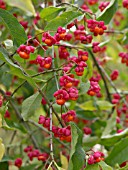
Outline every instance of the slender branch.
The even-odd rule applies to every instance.
[[[52,108],[50,106],[50,151],[51,159],[54,160],[53,147],[53,141],[52,128]]]
[[[17,132],[16,129],[13,133],[9,143],[9,145],[11,145]],[[9,153],[9,151],[10,147],[7,147],[7,153]]]
[[[3,62],[0,66],[1,67],[7,63]]]
[[[54,58],[54,46],[52,46],[52,68],[55,69]],[[54,71],[54,75],[56,83],[57,88],[59,91],[58,79],[57,81],[56,71]]]
[[[125,32],[124,31],[112,30],[108,30],[104,32],[106,33],[119,34],[125,34]]]

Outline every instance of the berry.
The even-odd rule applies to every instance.
[[[17,166],[19,169],[22,165],[22,159],[21,158],[17,158],[14,163],[16,167]]]

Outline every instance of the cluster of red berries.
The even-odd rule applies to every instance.
[[[74,87],[72,87],[68,89],[60,89],[54,93],[54,97],[56,98],[56,103],[59,105],[64,105],[67,100],[77,100],[78,98],[78,90]]]
[[[127,67],[128,65],[128,53],[122,52],[120,52],[119,55],[121,57],[121,61],[124,65],[125,63]]]
[[[67,59],[69,56],[70,55],[68,51],[64,46],[60,46],[59,49],[59,58],[62,59]]]
[[[95,72],[94,70],[93,75],[90,79],[90,81],[100,82],[99,81],[101,80],[101,76],[96,70]]]
[[[96,152],[95,152],[91,155],[90,155],[88,159],[88,163],[89,165],[94,164],[96,163],[104,160],[104,154],[102,152],[98,151]]]
[[[66,112],[68,113],[62,114],[61,118],[63,119],[65,123],[72,121],[74,121],[76,117],[76,112],[73,110],[69,110],[71,111]]]
[[[58,43],[60,40],[69,41],[70,41],[72,37],[72,34],[68,34],[66,33],[66,29],[62,28],[63,27],[58,27],[57,32],[54,36],[54,37]]]
[[[124,8],[128,9],[128,0],[124,0],[122,1],[123,5]]]
[[[101,35],[105,32],[103,31],[107,29],[108,28],[104,25],[104,21],[98,21],[91,19],[89,20],[87,20],[87,27],[88,27],[90,31],[94,33],[94,36]]]
[[[0,8],[5,9],[6,9],[6,3],[2,0],[0,0]]]
[[[52,126],[52,132],[53,132],[55,137],[59,138],[60,140],[64,140],[68,142],[72,141],[71,140],[71,130],[70,126],[69,126],[62,128],[54,126]],[[41,115],[40,115],[38,123],[43,125],[43,127],[48,128],[46,129],[50,130],[50,118],[47,118]],[[69,114],[66,115],[64,114],[66,116],[62,116],[65,122],[66,121],[68,122],[71,121],[76,118],[74,117],[76,116],[75,113],[73,115],[73,111],[69,111]],[[71,119],[72,117],[72,120]]]
[[[62,128],[54,126],[52,127],[52,131],[54,134],[54,136],[58,138],[62,141],[71,142],[71,127],[69,126]]]
[[[36,59],[36,61],[40,66],[42,68],[49,69],[52,65],[52,57],[51,56],[47,57],[44,58],[39,55],[38,55]]]
[[[113,70],[110,76],[111,80],[113,81],[117,79],[119,75],[119,71],[117,70]]]
[[[49,46],[51,46],[55,44],[56,43],[56,39],[53,37],[47,32],[45,32],[44,34],[43,32],[42,42],[43,42]]]
[[[65,88],[66,89],[67,89],[73,86],[78,86],[78,85],[80,81],[77,79],[75,79],[69,76],[65,75],[61,77],[60,77],[59,81],[60,85],[61,86]],[[72,75],[71,74],[71,76],[72,76]]]
[[[43,127],[48,128],[46,129],[50,130],[50,118],[47,118],[41,115],[40,115],[38,123],[43,125]]]
[[[33,46],[23,45],[19,45],[21,46],[17,49],[17,53],[21,56],[20,57],[24,59],[29,59],[30,55],[30,53],[34,53],[35,49]]]
[[[102,12],[102,11],[111,3],[107,1],[105,2],[101,2],[99,6],[100,11]]]
[[[87,67],[86,61],[88,60],[88,53],[83,51],[78,51],[78,57],[74,56],[68,59],[68,60],[70,64],[64,66],[64,68],[63,68],[65,72],[71,71],[70,70],[74,65],[75,63],[76,66],[74,71],[75,71],[77,76],[82,76],[84,72],[84,68]]]
[[[91,43],[93,38],[92,35],[87,35],[85,31],[83,31],[83,28],[81,31],[81,27],[79,28],[75,31],[74,30],[74,34],[75,40],[79,40],[82,42],[80,43],[86,44]]]
[[[46,152],[42,153],[37,149],[33,149],[33,146],[27,146],[24,150],[25,153],[27,153],[27,155],[29,158],[31,162],[34,158],[36,158],[40,161],[43,161],[44,162],[48,159],[49,155],[50,154],[44,153]]]
[[[91,81],[90,79],[90,87],[87,93],[87,94],[91,96],[95,96],[97,93],[98,95],[100,91],[100,87],[97,81]]]
[[[113,94],[112,104],[118,104],[121,98],[119,94],[115,93],[116,94]]]
[[[101,47],[97,46],[99,45],[99,42],[93,42],[92,47],[93,53],[96,53],[101,51]]]

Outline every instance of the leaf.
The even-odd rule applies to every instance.
[[[26,120],[32,116],[37,108],[39,108],[39,107],[41,104],[41,98],[42,98],[40,94],[38,93],[40,92],[38,92],[34,94],[28,98],[23,101],[22,106],[22,113],[21,113],[23,117],[24,120]]]
[[[106,146],[111,146],[115,144],[117,142],[122,138],[123,138],[128,135],[128,128],[123,131],[124,132],[113,134],[115,135],[108,135],[101,137],[101,142],[100,143]]]
[[[20,67],[16,64],[14,64],[8,56],[8,55],[7,51],[3,48],[0,47],[0,59],[9,65],[12,70],[13,68],[13,71],[12,71],[14,75],[16,75],[21,78],[26,80],[34,87],[36,87],[34,80],[30,77],[28,75],[24,74],[24,72],[21,67]]]
[[[90,137],[92,136],[86,136],[83,140],[83,142],[86,150],[86,147],[92,147],[96,144],[100,142],[99,141],[100,139],[96,136]]]
[[[125,139],[121,139],[121,141],[114,145],[114,146],[108,157],[106,159],[107,164],[111,165],[112,166],[113,166],[118,163],[119,164],[120,164],[128,160],[128,153],[127,155],[128,151],[128,138],[123,138]]]
[[[108,165],[103,161],[101,161],[98,163],[102,169],[103,170],[113,170],[113,168]]]
[[[29,15],[34,15],[35,17],[36,13],[34,7],[31,0],[23,1],[25,0],[5,0],[9,5],[15,7],[19,8],[24,11]]]
[[[98,116],[93,112],[88,110],[84,110],[78,107],[75,107],[76,112],[78,117],[86,120],[92,120],[96,118]]]
[[[114,128],[116,125],[116,112],[114,112],[111,117],[107,120],[107,124],[102,134],[102,138],[103,137],[111,133],[111,132]]]
[[[92,164],[94,165],[89,165],[83,170],[100,170],[99,165],[98,164]]]
[[[47,21],[49,21],[53,19],[58,16],[58,15],[60,12],[65,10],[67,8],[61,8],[63,7],[59,8],[50,6],[51,7],[44,8],[40,13],[40,17],[46,20]]]
[[[33,168],[34,170],[37,165],[38,164],[32,164],[30,165],[21,167],[20,170],[27,170],[31,169],[32,170]]]
[[[3,143],[2,144],[2,139],[0,137],[0,160],[1,160],[5,152],[5,147]]]
[[[90,81],[86,82],[87,83],[81,82],[80,85],[80,94],[84,94],[89,90],[90,86]]]
[[[67,169],[68,167],[68,160],[66,156],[64,156],[61,152],[60,156],[61,164],[62,164],[62,168]]]
[[[27,41],[27,36],[24,30],[24,29],[17,20],[14,16],[7,11],[0,8],[0,17],[3,21],[4,23],[7,27],[8,28],[11,35],[17,47],[24,43],[25,43],[26,39]]]
[[[81,109],[86,110],[92,111],[96,110],[96,109],[93,104],[93,101],[89,100],[91,101],[88,101],[84,103],[78,105]]]
[[[72,137],[71,146],[70,158],[68,168],[68,170],[80,170],[83,166],[84,165],[85,153],[82,147],[82,140],[83,136],[82,132],[74,123],[70,123],[71,127],[71,133]]]
[[[118,8],[118,0],[111,0],[110,4],[98,15],[97,20],[99,21],[103,21],[106,23],[104,24],[109,24],[109,23],[114,15],[116,11]]]
[[[7,168],[9,168],[8,165],[9,167],[9,163],[6,161],[4,162],[0,162],[0,170],[10,170]]]
[[[114,105],[107,101],[102,101],[98,100],[96,103],[98,106],[100,110],[108,110],[112,108],[113,106]]]
[[[71,21],[75,19],[79,16],[84,15],[80,12],[78,11],[67,11],[69,12],[65,12],[59,16],[49,22],[44,29],[45,31],[50,30],[55,30],[56,31],[59,26],[64,27],[71,22]]]

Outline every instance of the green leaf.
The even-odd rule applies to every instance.
[[[84,14],[80,13],[82,12],[76,11],[67,11],[69,12],[65,12],[59,16],[49,22],[46,26],[44,30],[46,31],[49,30],[55,30],[56,31],[59,26],[65,27],[65,26],[78,17]]]
[[[107,124],[102,134],[102,138],[103,137],[107,135],[110,134],[116,125],[116,112],[114,112],[111,117],[107,120]]]
[[[94,165],[89,165],[83,170],[100,170],[99,165],[98,164],[92,164]]]
[[[109,23],[114,15],[116,11],[118,8],[118,0],[111,0],[110,4],[98,15],[97,20],[99,21],[103,21],[106,23],[104,24],[109,24]],[[98,11],[97,15],[99,13]]]
[[[100,139],[96,136],[90,137],[92,136],[87,136],[89,137],[85,137],[83,140],[85,150],[87,147],[87,150],[89,146],[90,148],[94,146],[95,144],[99,143]]]
[[[108,135],[101,137],[101,142],[100,143],[106,146],[112,146],[113,145],[121,139],[128,135],[128,128],[123,131],[124,132],[113,134],[115,135]]]
[[[70,159],[69,161],[68,170],[80,170],[83,166],[84,165],[85,153],[82,147],[82,140],[83,136],[82,132],[74,123],[70,123],[71,125],[71,133],[72,137],[71,146]]]
[[[121,139],[121,141],[114,145],[114,146],[108,157],[106,159],[107,164],[111,165],[112,166],[113,166],[118,163],[119,164],[120,164],[128,160],[128,153],[127,155],[128,151],[128,138],[123,138],[125,139]]]
[[[22,68],[16,64],[14,64],[8,56],[8,52],[3,48],[0,47],[0,59],[10,66],[10,67],[13,71],[10,72],[10,74],[12,74],[16,75],[21,78],[26,80],[34,87],[36,87],[34,80],[30,77],[28,75],[24,74],[24,72]]]
[[[87,110],[92,111],[96,110],[96,109],[93,104],[93,101],[89,100],[91,101],[88,101],[84,103],[78,105],[78,107],[79,107],[84,110]]]
[[[19,8],[24,11],[29,15],[34,15],[35,17],[36,13],[34,7],[31,0],[26,0],[28,1],[22,0],[5,0],[9,5],[15,7]]]
[[[81,82],[80,85],[80,94],[84,94],[89,90],[90,86],[90,81],[86,82],[87,83]]]
[[[113,168],[108,165],[103,161],[101,161],[98,163],[102,169],[103,170],[113,170]]]
[[[31,164],[33,165],[29,165],[21,167],[20,170],[27,170],[32,169],[30,170],[34,169],[36,169],[34,168],[38,165],[36,164]]]
[[[86,120],[92,120],[96,118],[97,116],[94,112],[87,110],[82,109],[78,107],[75,107],[76,112],[78,117]]]
[[[8,168],[9,165],[7,161],[5,162],[0,162],[0,170],[10,170],[8,169],[9,167]]]
[[[98,100],[96,103],[100,109],[101,110],[108,110],[112,108],[113,106],[114,105],[107,101],[102,101]]]
[[[60,12],[65,10],[67,8],[62,8],[52,7],[53,6],[45,8],[40,12],[40,17],[46,20],[47,21],[49,21],[53,19],[58,16],[58,15]]]
[[[0,8],[0,17],[3,21],[9,30],[12,37],[17,46],[17,47],[24,43],[25,43],[26,39],[27,41],[27,36],[24,30],[24,29],[17,20],[14,16],[7,11]]]
[[[38,93],[40,92],[38,92],[34,94],[28,98],[23,101],[22,106],[22,113],[21,113],[23,117],[24,120],[26,120],[32,116],[34,114],[35,110],[39,108],[41,104],[41,98],[42,98],[40,94]]]

